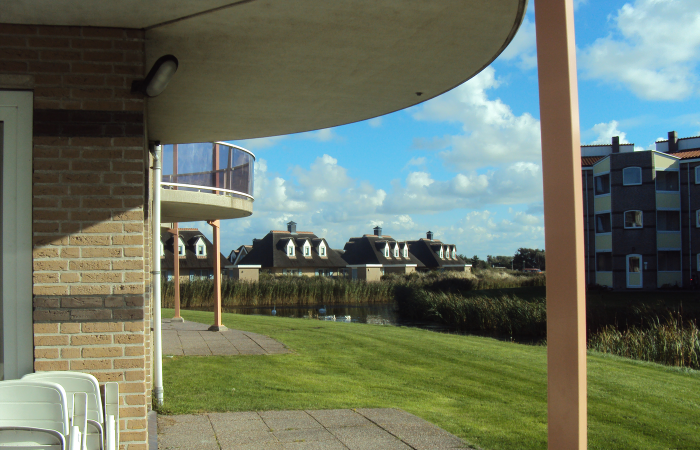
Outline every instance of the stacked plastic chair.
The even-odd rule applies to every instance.
[[[74,415],[69,419],[68,397],[65,391],[59,384],[41,381],[12,380],[0,382],[0,449],[46,449],[79,450],[85,446],[87,399],[86,393],[77,393],[73,395],[70,402]]]
[[[119,448],[119,423],[118,384],[114,382],[106,383],[104,387],[104,407],[103,405],[98,382],[94,376],[85,373],[64,371],[54,371],[50,372],[41,372],[25,375],[21,380],[49,382],[58,384],[70,395],[78,393],[85,393],[87,397],[87,409],[86,413],[87,431],[84,441],[83,450],[115,450]],[[69,406],[69,416],[75,413]]]

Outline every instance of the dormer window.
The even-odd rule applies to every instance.
[[[394,247],[394,257],[397,258],[399,257],[399,247],[397,243]]]
[[[204,242],[202,238],[198,239],[195,245],[195,249],[197,257],[205,257],[207,256],[206,247]]]
[[[162,259],[165,256],[164,251],[164,244],[162,241],[160,244],[160,255]]]
[[[289,240],[286,249],[286,253],[288,257],[292,257],[295,256],[295,250],[294,245],[292,240]]]
[[[442,260],[444,257],[444,253],[442,245],[439,250],[439,256]]]
[[[452,259],[457,259],[456,248],[457,247],[453,247],[452,250]]]
[[[408,247],[409,246],[405,245],[403,247],[403,256],[404,258],[408,258]]]
[[[323,241],[319,245],[318,251],[320,256],[323,257],[327,256],[326,253],[326,247]]]
[[[185,246],[184,242],[180,239],[178,239],[178,255],[180,256],[184,256],[186,255],[185,250]]]
[[[391,257],[390,256],[390,251],[389,244],[386,244],[384,248],[384,256],[387,258]]]

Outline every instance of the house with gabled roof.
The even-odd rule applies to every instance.
[[[407,242],[410,251],[423,264],[418,270],[435,270],[466,271],[470,268],[469,264],[457,255],[456,245],[452,244],[446,244],[441,241],[434,238],[434,234],[430,231],[428,231],[425,238]]]
[[[409,274],[423,267],[423,263],[412,254],[407,243],[398,241],[390,236],[382,234],[382,228],[378,226],[374,228],[374,234],[351,238],[345,245],[342,257],[346,262],[352,278],[368,281],[379,281],[382,275],[390,273]]]
[[[337,252],[331,248],[324,238],[320,238],[312,232],[306,231],[296,231],[296,222],[289,222],[287,231],[271,231],[261,239],[254,239],[251,250],[246,250],[247,254],[241,258],[234,264],[228,267],[233,268],[251,266],[259,266],[261,271],[277,275],[314,276],[336,276],[345,272],[345,262]]]
[[[178,252],[179,264],[179,275],[180,281],[193,281],[199,279],[214,279],[214,261],[215,253],[213,244],[196,228],[179,228],[176,236],[172,230],[161,230],[161,268],[162,276],[168,280],[172,280],[174,271],[174,253]],[[225,257],[219,253],[222,268],[228,263]]]

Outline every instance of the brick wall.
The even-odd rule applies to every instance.
[[[150,303],[149,274],[150,266],[148,212],[149,157],[145,143],[143,97],[129,93],[132,79],[144,77],[144,44],[142,31],[104,28],[0,25],[0,75],[20,76],[34,93],[33,266],[35,370],[73,370],[89,372],[102,381],[118,381],[120,386],[121,440],[125,449],[147,449],[146,413],[150,403]]]

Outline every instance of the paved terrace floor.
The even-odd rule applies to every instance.
[[[165,450],[195,449],[202,450],[445,450],[466,448],[461,440],[436,426],[406,412],[395,409],[344,409],[338,410],[282,411],[218,413],[158,417],[158,448]]]
[[[422,419],[398,409],[342,409],[335,410],[279,411],[215,413],[157,417],[157,448],[163,450],[195,449],[200,450],[446,450],[467,448],[459,438]],[[171,322],[165,319],[162,324],[163,350],[164,355],[204,356],[215,355],[257,355],[290,352],[284,345],[266,336],[234,330],[218,332],[208,331],[208,325],[191,322]],[[152,443],[151,450],[156,446]]]
[[[163,355],[186,356],[222,356],[245,355],[255,355],[289,353],[289,349],[279,342],[267,336],[253,333],[229,329],[225,331],[208,331],[209,325],[186,321],[182,322],[172,322],[167,319],[162,321],[162,335]]]

